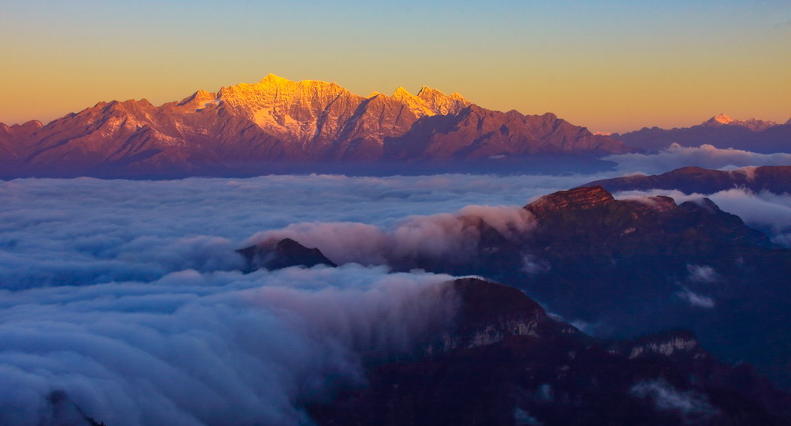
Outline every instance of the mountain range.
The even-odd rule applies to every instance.
[[[724,114],[719,114],[699,124],[689,127],[666,129],[656,127],[644,128],[636,131],[611,135],[630,147],[649,152],[662,150],[674,143],[684,146],[697,146],[708,144],[720,148],[732,148],[762,153],[787,152],[791,151],[791,120],[783,123],[753,119],[747,120],[736,120]]]
[[[400,87],[391,95],[374,93],[366,97],[357,95],[334,83],[319,81],[292,81],[270,74],[257,83],[228,86],[216,92],[198,91],[183,100],[156,106],[145,100],[103,102],[45,124],[35,121],[10,126],[0,123],[0,163],[4,177],[35,175],[65,176],[74,175],[115,176],[172,176],[206,174],[260,174],[286,164],[309,164],[333,162],[356,162],[473,161],[546,154],[609,154],[630,150],[612,137],[595,135],[583,127],[573,125],[551,114],[535,115],[487,110],[472,103],[457,93],[449,95],[425,86],[415,95]]]
[[[103,102],[44,124],[38,121],[9,125],[0,123],[0,178],[32,176],[68,177],[72,176],[125,177],[244,176],[286,172],[354,172],[356,166],[364,173],[391,169],[397,173],[414,169],[429,172],[456,165],[468,171],[484,164],[484,171],[546,167],[551,164],[576,170],[602,168],[612,164],[595,160],[609,154],[659,151],[675,143],[685,146],[709,145],[760,152],[791,152],[791,120],[784,124],[752,119],[739,122],[721,113],[700,124],[685,128],[663,129],[654,127],[621,134],[595,133],[550,114],[526,115],[513,110],[506,112],[491,110],[478,106],[457,93],[449,95],[424,85],[415,95],[400,86],[390,95],[375,92],[367,96],[357,95],[335,83],[314,80],[294,81],[270,74],[258,82],[231,85],[214,92],[199,90],[184,99],[155,106],[146,99]]]

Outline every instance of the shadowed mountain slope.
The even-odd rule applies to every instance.
[[[674,424],[717,425],[784,424],[789,421],[788,395],[775,389],[746,366],[733,367],[720,363],[701,347],[693,335],[682,331],[666,332],[628,341],[613,342],[590,338],[567,324],[550,318],[539,305],[516,289],[476,279],[461,279],[452,281],[450,289],[460,303],[455,326],[422,354],[409,359],[367,366],[367,386],[343,392],[328,402],[310,405],[310,413],[321,425],[595,425],[608,424],[663,425]]]

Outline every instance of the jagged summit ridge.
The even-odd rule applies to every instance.
[[[734,119],[726,114],[722,113],[719,113],[713,117],[708,121],[711,121],[716,122],[720,124],[729,124],[735,121],[734,120]]]
[[[753,118],[745,120],[737,120],[728,115],[723,113],[719,113],[701,124],[704,126],[736,126],[743,127],[752,131],[762,131],[774,126],[779,124],[773,121],[761,120]]]
[[[102,102],[44,125],[0,126],[0,160],[4,177],[33,176],[158,176],[257,174],[271,172],[261,167],[278,167],[278,171],[289,164],[314,164],[320,162],[387,162],[472,161],[539,154],[606,154],[626,152],[625,146],[611,137],[594,135],[551,114],[534,115],[488,110],[472,103],[457,93],[449,95],[428,86],[423,87],[414,95],[401,86],[389,96],[378,92],[366,97],[355,94],[336,83],[317,80],[293,81],[270,73],[258,82],[225,86],[214,92],[199,90],[182,100],[155,106],[145,99]]]
[[[438,90],[424,86],[416,97],[403,87],[398,87],[390,97],[377,91],[366,97],[357,95],[334,82],[315,80],[293,81],[271,73],[256,83],[242,83],[221,88],[216,94],[201,90],[188,99],[192,106],[203,108],[211,104],[221,104],[236,115],[245,117],[267,132],[304,143],[341,137],[344,130],[348,128],[344,125],[355,117],[364,117],[382,112],[377,110],[377,101],[368,106],[374,98],[378,98],[378,102],[391,104],[388,109],[400,109],[397,114],[408,114],[414,117],[405,117],[406,121],[423,117],[456,113],[471,103],[458,94],[446,95]],[[385,128],[374,128],[377,142],[381,143],[382,136],[391,136]]]

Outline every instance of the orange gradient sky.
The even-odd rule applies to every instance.
[[[413,91],[425,84],[447,92],[457,91],[484,107],[534,114],[551,112],[597,131],[623,131],[650,125],[669,127],[698,123],[721,111],[739,119],[755,117],[783,122],[791,118],[791,1],[668,1],[661,3],[637,1],[436,1],[429,4],[413,0],[375,5],[360,0],[271,2],[260,1],[146,0],[130,4],[118,1],[78,0],[72,2],[0,0],[0,58],[0,122],[15,123],[33,119],[46,121],[109,99],[146,98],[156,104],[185,97],[197,89],[215,90],[223,85],[256,81],[271,72],[293,80],[312,79],[335,81],[356,93],[389,92],[401,85]]]

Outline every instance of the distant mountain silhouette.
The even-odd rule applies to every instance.
[[[627,152],[627,148],[615,138],[593,134],[583,127],[575,126],[551,114],[534,115],[486,110],[473,104],[458,94],[449,95],[425,86],[415,95],[400,87],[390,96],[378,93],[365,97],[356,95],[334,83],[318,81],[292,81],[270,74],[259,82],[224,87],[215,93],[200,90],[181,101],[156,106],[145,100],[102,102],[44,125],[36,121],[10,126],[0,123],[0,169],[3,177],[92,175],[97,176],[165,176],[250,174],[263,172],[289,164],[397,162],[491,160],[535,155],[602,154]]]
[[[763,153],[782,152],[791,152],[791,120],[783,124],[767,121],[753,119],[743,121],[735,120],[723,114],[719,114],[700,124],[685,128],[662,129],[657,127],[645,128],[636,131],[612,135],[631,147],[648,151],[657,151],[668,147],[673,143],[677,143],[683,146],[699,146],[705,144],[709,144],[719,148],[733,148]]]
[[[727,171],[715,170],[696,167],[685,167],[658,175],[633,175],[591,182],[584,186],[601,186],[610,191],[643,190],[657,189],[678,190],[687,193],[711,194],[720,191],[736,188],[744,188],[756,192],[767,191],[779,194],[786,193],[791,193],[791,166],[762,166],[758,167],[748,167]]]

